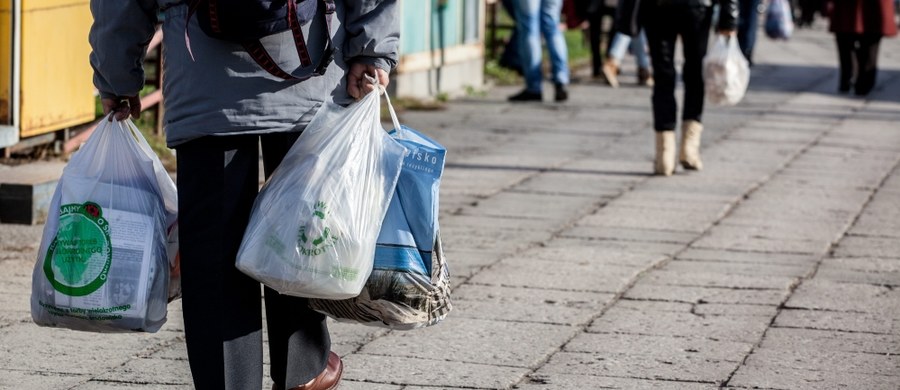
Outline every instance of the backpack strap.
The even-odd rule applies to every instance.
[[[323,75],[333,59],[334,47],[332,35],[333,31],[333,19],[335,11],[335,5],[334,0],[306,0],[310,1],[321,1],[325,8],[324,14],[327,31],[326,36],[326,45],[317,67],[312,73],[302,77],[298,77],[282,69],[268,53],[259,40],[249,40],[242,43],[243,47],[259,66],[271,74],[285,80],[303,81],[313,77]],[[296,12],[297,5],[296,0],[287,0],[288,10],[287,14],[288,22],[299,58],[300,58],[301,68],[305,68],[312,64],[309,53]],[[195,59],[191,49],[187,23],[199,7],[202,0],[192,0],[189,5],[185,29],[185,38],[187,49],[192,59]],[[211,28],[215,31],[220,31],[217,16],[217,0],[207,0],[210,13]]]

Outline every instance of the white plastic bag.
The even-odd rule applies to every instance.
[[[703,61],[703,74],[705,86],[705,95],[707,100],[714,104],[723,105],[735,105],[741,101],[748,87],[750,75],[749,63],[738,47],[737,39],[733,37],[729,38],[719,35],[714,45],[708,52]]]
[[[390,134],[407,149],[397,186],[384,219],[376,245],[373,271],[359,296],[343,300],[310,299],[309,306],[338,320],[394,329],[411,329],[434,325],[444,319],[452,309],[449,270],[441,245],[438,221],[439,203],[439,187],[446,155],[446,148],[425,135],[413,129],[400,125],[388,97],[387,102],[395,126]]]
[[[766,13],[765,28],[766,35],[770,38],[775,39],[790,39],[794,28],[793,17],[790,5],[787,0],[771,0]]]
[[[312,298],[341,299],[358,295],[372,270],[375,241],[398,178],[405,149],[385,132],[380,123],[380,93],[371,93],[346,108],[326,102],[297,140],[257,197],[237,258],[236,268],[282,294]]]
[[[170,284],[170,262],[167,235],[177,218],[177,198],[175,184],[131,120],[110,122],[104,118],[80,150],[74,154],[64,170],[52,199],[33,276],[31,303],[32,318],[38,325],[99,332],[156,331],[165,323]]]

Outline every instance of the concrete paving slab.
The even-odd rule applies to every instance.
[[[748,251],[758,252],[791,253],[821,255],[825,254],[830,247],[830,241],[798,238],[790,238],[768,237],[761,235],[762,231],[755,232],[751,229],[718,226],[706,235],[690,245],[695,248]]]
[[[806,275],[812,270],[812,266],[785,264],[773,264],[753,262],[744,263],[740,262],[707,261],[699,260],[682,259],[685,253],[681,253],[678,258],[664,265],[661,270],[685,274],[700,272],[725,275],[737,275],[761,277],[768,277],[766,276],[797,278]]]
[[[797,351],[808,351],[812,353],[816,352],[827,354],[833,351],[859,353],[891,355],[900,349],[900,335],[891,335],[845,332],[806,329],[786,328],[773,327],[768,330],[761,344],[761,348],[774,350],[783,349]]]
[[[516,322],[530,322],[576,326],[585,325],[613,300],[614,295],[610,293],[588,293],[532,288],[515,288],[466,284],[453,290],[454,311],[451,315],[467,318],[484,319],[492,319]]]
[[[898,378],[894,376],[881,376],[819,370],[800,370],[787,367],[769,366],[764,367],[750,366],[742,366],[728,383],[741,389],[748,388],[758,388],[784,390],[827,390],[850,389],[891,390],[896,389]]]
[[[678,259],[683,260],[700,260],[713,261],[727,263],[750,264],[769,264],[778,266],[799,267],[808,267],[819,260],[818,256],[802,254],[776,253],[766,253],[747,251],[704,249],[692,247],[678,254]]]
[[[575,226],[560,233],[561,237],[597,239],[620,241],[637,241],[658,242],[676,244],[686,244],[697,238],[699,234],[673,231],[642,229],[636,229],[619,227],[597,226]]]
[[[714,303],[731,304],[738,303],[756,305],[780,305],[788,295],[788,291],[776,290],[765,290],[743,289],[684,286],[665,286],[639,282],[624,294],[625,298],[636,300],[664,301],[694,303]]]
[[[882,315],[867,313],[839,312],[831,311],[801,310],[787,310],[782,311],[774,321],[773,326],[792,328],[866,333],[900,335],[900,319],[894,318],[887,318]]]
[[[895,376],[900,381],[900,356],[891,354],[876,354],[830,351],[826,354],[821,351],[772,349],[761,348],[754,350],[746,362],[746,366],[781,367],[803,370],[816,370],[860,374],[865,374],[889,376]]]
[[[893,238],[873,237],[849,236],[844,239],[836,246],[834,255],[837,257],[871,257],[900,258],[900,240]]]
[[[0,389],[11,389],[36,390],[50,388],[72,388],[89,380],[90,376],[86,375],[70,374],[63,374],[43,371],[10,369],[6,368],[0,368]]]
[[[148,384],[161,386],[164,385],[191,385],[192,381],[189,366],[184,361],[163,359],[141,358],[127,361],[123,364],[105,372],[93,379],[101,381],[114,382],[126,386],[129,384]]]
[[[897,313],[900,308],[900,292],[888,286],[880,286],[863,284],[839,283],[815,278],[802,284],[785,304],[786,308],[796,309],[839,311],[861,313],[886,314]]]
[[[661,285],[684,286],[713,287],[744,289],[761,289],[786,290],[798,280],[794,277],[766,275],[741,275],[703,271],[698,269],[697,272],[685,272],[664,270],[653,270],[645,274],[641,280],[642,283],[656,284]]]
[[[597,266],[612,265],[646,268],[667,258],[665,255],[653,253],[639,253],[632,251],[611,248],[595,242],[580,240],[554,240],[546,243],[542,246],[531,248],[521,253],[519,256],[546,260],[596,264]]]
[[[676,390],[712,390],[719,389],[717,385],[683,381],[661,380],[647,380],[643,379],[610,377],[591,375],[579,375],[539,371],[538,373],[531,375],[525,383],[518,386],[517,389],[530,390],[599,389],[616,389],[620,390],[639,389]]]
[[[689,356],[679,359],[674,359],[652,356],[642,356],[628,355],[620,356],[603,353],[582,353],[562,352],[553,356],[542,369],[541,373],[609,376],[641,379],[692,382],[704,382],[711,385],[727,377],[729,373],[737,368],[738,363],[732,362],[706,360]]]
[[[640,272],[640,268],[614,265],[598,266],[590,262],[577,263],[514,257],[505,259],[474,276],[469,282],[473,284],[513,287],[526,287],[572,291],[586,291],[615,293],[619,291]]]
[[[732,316],[703,316],[691,313],[682,313],[663,311],[635,310],[631,308],[623,309],[614,305],[588,328],[588,332],[603,333],[621,333],[625,334],[704,338],[714,340],[738,342],[752,344],[758,341],[768,326],[771,318],[767,317]]]
[[[387,384],[401,384],[405,385],[446,388],[495,389],[509,389],[530,371],[525,368],[494,365],[489,360],[483,364],[452,361],[441,359],[435,360],[394,356],[385,356],[361,354],[354,354],[344,358],[344,377],[349,380],[362,381],[366,383]]]
[[[704,231],[723,215],[717,210],[703,212],[687,209],[678,209],[676,204],[670,207],[638,207],[618,206],[614,202],[606,207],[602,208],[594,214],[585,217],[578,222],[583,226],[618,227],[635,229],[666,230],[699,233]]]
[[[394,332],[373,341],[362,348],[359,353],[367,354],[480,364],[486,364],[525,368],[535,366],[559,349],[565,342],[578,333],[579,328],[561,325],[456,318],[451,316],[436,326],[412,331]]]
[[[480,201],[478,205],[465,214],[474,215],[527,218],[554,221],[568,221],[577,215],[593,208],[596,201],[593,197],[571,197],[565,202],[559,202],[557,197],[552,195],[514,192],[504,192]]]
[[[565,352],[599,353],[607,356],[624,355],[633,355],[671,360],[682,360],[690,358],[697,358],[707,360],[741,362],[738,358],[748,354],[751,350],[752,344],[739,342],[712,340],[705,338],[653,336],[628,334],[606,334],[584,333],[577,336],[568,343],[564,349]]]

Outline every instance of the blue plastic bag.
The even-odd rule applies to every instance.
[[[445,318],[451,309],[449,281],[449,272],[440,243],[438,218],[440,182],[447,150],[437,142],[413,129],[400,125],[387,99],[395,127],[389,134],[407,149],[395,191],[389,205],[376,242],[373,271],[359,296],[344,300],[310,300],[311,307],[336,319],[392,329],[410,329],[433,325]]]
[[[789,39],[792,34],[794,27],[793,18],[790,6],[787,0],[771,0],[768,7],[766,15],[765,30],[767,36],[773,39]]]

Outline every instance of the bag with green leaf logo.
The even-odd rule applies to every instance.
[[[384,219],[376,245],[373,270],[364,288],[358,296],[343,300],[310,299],[308,304],[314,309],[338,320],[401,330],[431,326],[443,320],[452,309],[449,270],[441,243],[438,223],[439,205],[439,188],[446,155],[446,148],[431,138],[411,128],[400,125],[389,98],[385,94],[394,126],[390,134],[407,149],[397,186]]]
[[[357,102],[345,107],[326,102],[288,152],[282,162],[262,188],[255,202],[236,261],[238,269],[282,294],[312,298],[343,299],[358,295],[372,271],[376,240],[399,175],[405,148],[386,133],[380,124],[380,93],[370,93]]]
[[[74,154],[64,169],[52,199],[33,276],[31,302],[32,318],[38,325],[99,332],[157,331],[165,323],[170,287],[170,271],[174,258],[170,258],[168,235],[177,220],[177,197],[174,183],[139,131],[130,120],[110,122],[104,119],[80,150]]]

